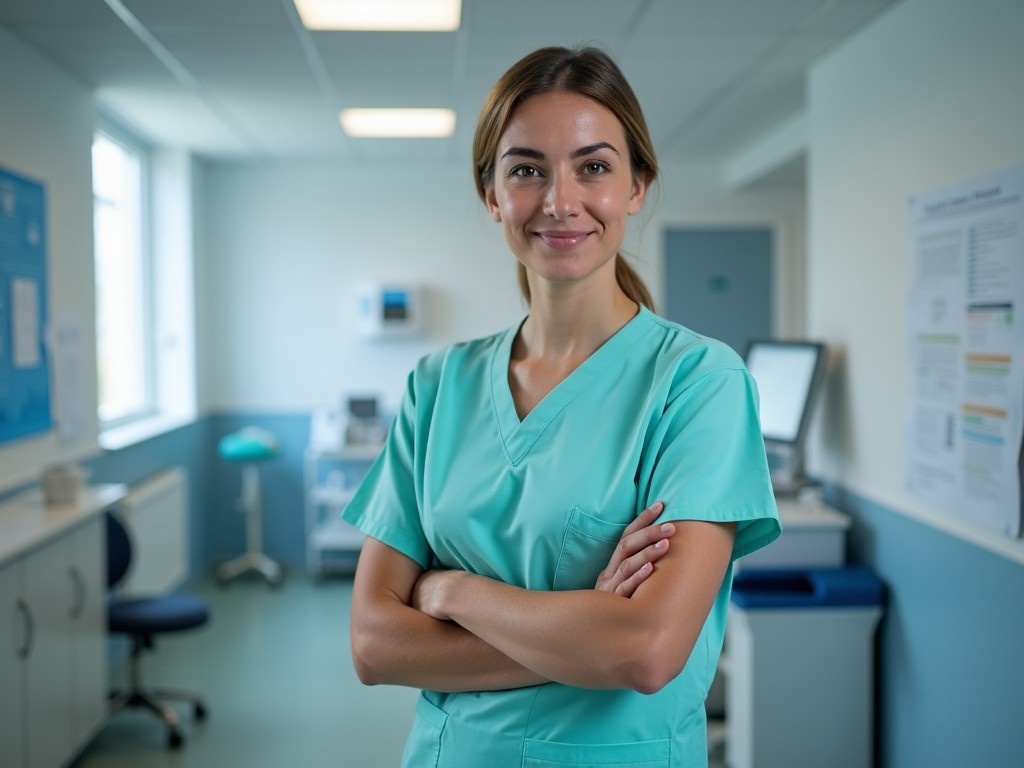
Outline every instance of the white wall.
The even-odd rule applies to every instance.
[[[83,339],[80,401],[81,429],[73,439],[59,440],[56,431],[0,444],[0,491],[37,478],[42,467],[53,462],[75,460],[95,450],[97,435],[93,273],[91,151],[94,115],[91,93],[2,29],[0,31],[0,135],[0,167],[43,183],[46,192],[49,285],[48,304],[51,317],[65,317],[79,325]]]
[[[513,260],[498,225],[491,221],[475,195],[468,164],[456,166],[378,166],[327,164],[214,165],[206,172],[203,307],[203,405],[211,411],[304,411],[318,404],[335,404],[347,392],[377,392],[389,408],[397,405],[407,373],[419,355],[453,341],[484,335],[511,325],[525,313],[516,282]],[[658,300],[661,295],[663,232],[665,226],[768,224],[778,232],[780,269],[799,270],[802,263],[802,195],[791,192],[727,193],[717,169],[668,166],[659,191],[648,199],[647,210],[633,220],[627,247]],[[415,281],[427,287],[427,334],[414,341],[362,341],[354,336],[350,319],[352,282],[367,279]],[[799,322],[783,275],[779,291],[783,330],[793,332]]]
[[[991,536],[917,500],[907,492],[904,429],[910,389],[905,310],[911,268],[906,201],[912,195],[1024,161],[1024,101],[1018,75],[1024,71],[1024,4],[1014,0],[906,0],[815,68],[810,76],[809,271],[809,329],[839,347],[842,359],[825,398],[822,427],[809,459],[810,469],[880,503],[1006,551],[1008,543],[997,534]],[[1024,554],[1024,546],[1010,548],[1012,554]]]

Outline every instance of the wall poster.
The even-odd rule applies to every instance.
[[[1024,165],[919,195],[909,202],[909,217],[913,271],[908,306],[908,337],[912,392],[908,426],[908,482],[911,493],[951,512],[1014,538],[1021,535],[1022,415],[1024,404],[1024,171]]]
[[[51,418],[47,357],[44,345],[47,312],[45,191],[42,184],[0,168],[0,442],[50,430]]]

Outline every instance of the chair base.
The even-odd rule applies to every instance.
[[[254,572],[260,575],[269,583],[276,586],[283,582],[283,568],[281,564],[261,552],[248,552],[220,565],[216,571],[216,578],[223,583],[228,582],[246,573]]]
[[[169,699],[192,703],[196,720],[204,720],[207,715],[206,707],[201,697],[189,691],[173,688],[152,688],[136,686],[125,690],[111,692],[109,699],[109,710],[111,715],[126,707],[143,707],[161,718],[168,728],[168,748],[176,749],[184,744],[184,737],[180,728],[180,719],[176,711],[163,701]]]

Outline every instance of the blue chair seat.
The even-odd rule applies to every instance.
[[[108,626],[111,632],[130,634],[138,633],[145,634],[180,631],[201,626],[209,620],[209,613],[206,602],[189,594],[174,594],[155,598],[135,598],[123,599],[111,605],[108,611]]]

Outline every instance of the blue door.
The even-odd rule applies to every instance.
[[[668,229],[665,243],[666,317],[697,332],[719,339],[743,355],[751,338],[772,338],[772,253],[773,241],[771,228],[702,228]]]

